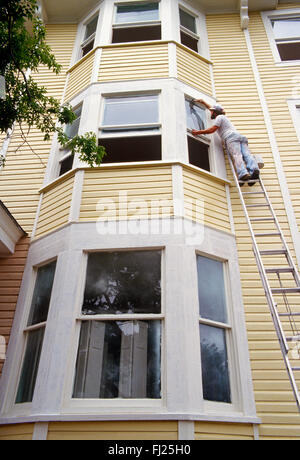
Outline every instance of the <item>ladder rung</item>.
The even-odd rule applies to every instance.
[[[256,237],[260,237],[275,236],[281,236],[281,233],[279,232],[274,232],[272,233],[259,233],[255,234]]]
[[[286,337],[286,340],[290,342],[293,342],[300,341],[300,335],[295,335],[297,336],[290,336]]]
[[[250,218],[250,221],[256,222],[265,221],[275,221],[275,218],[273,217],[268,217],[270,218],[264,217],[260,217],[262,218]]]
[[[246,203],[246,207],[249,208],[264,207],[270,207],[270,205],[268,204],[253,204],[247,205]]]
[[[287,317],[300,316],[300,312],[296,312],[294,313],[279,313],[277,314],[281,317]]]
[[[249,192],[242,192],[243,195],[254,195],[261,194],[265,195],[266,194],[262,191],[253,191]]]
[[[260,251],[260,254],[263,255],[276,255],[287,254],[287,250],[283,249],[278,249],[276,250],[264,250]]]
[[[300,371],[300,367],[292,367],[292,370],[295,371]]]
[[[267,274],[268,273],[289,273],[294,272],[294,268],[292,267],[272,267],[274,268],[269,268],[265,270]]]
[[[295,287],[297,288],[275,288],[271,289],[271,290],[273,294],[292,293],[299,293],[300,291],[300,287]]]

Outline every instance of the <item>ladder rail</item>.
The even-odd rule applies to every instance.
[[[279,314],[277,310],[277,305],[274,299],[261,255],[252,226],[251,222],[238,179],[231,157],[228,151],[226,151],[231,169],[246,219],[251,236],[254,255],[262,283],[265,293],[279,343],[286,368],[293,392],[299,412],[300,412],[300,396],[296,381],[293,373],[293,369],[297,370],[298,368],[292,368],[288,355],[289,349],[283,328],[281,323]],[[300,281],[298,272],[292,258],[279,224],[278,220],[261,179],[258,179],[267,202],[270,206],[271,213],[282,242],[285,247],[288,261],[293,270],[296,284],[300,287]],[[247,192],[252,195],[258,194],[258,192]],[[256,220],[265,220],[265,218]]]

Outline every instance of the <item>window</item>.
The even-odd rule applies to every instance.
[[[89,253],[85,289],[82,307],[81,326],[73,391],[73,398],[95,398],[99,399],[116,398],[145,398],[160,399],[161,393],[161,251],[141,251],[129,252]]]
[[[296,17],[271,19],[271,23],[276,44],[277,48],[281,61],[287,61],[300,60],[300,16]]]
[[[179,9],[180,19],[180,25],[181,43],[194,51],[198,52],[198,47],[199,37],[197,33],[196,17],[181,8]]]
[[[206,113],[205,108],[200,105],[192,103],[191,99],[187,98],[185,100],[187,123],[187,136],[188,142],[189,160],[190,164],[191,164],[205,170],[210,171],[209,150],[209,144],[210,140],[203,136],[197,138],[190,133],[192,129],[206,129],[207,122],[206,119]]]
[[[78,133],[80,124],[82,108],[82,106],[79,106],[73,110],[75,114],[77,117],[72,124],[66,125],[65,130],[65,134],[71,139],[75,137]],[[59,162],[60,163],[59,172],[59,176],[60,176],[72,169],[73,165],[74,158],[73,154],[69,151],[64,151],[63,155]]]
[[[53,283],[56,265],[56,261],[39,268],[38,268],[29,317],[25,331],[26,337],[26,346],[16,399],[16,403],[23,403],[32,401],[35,385],[38,369],[44,334],[50,302]]]
[[[85,56],[86,54],[94,48],[94,44],[96,32],[98,21],[98,15],[95,17],[86,24],[85,29],[84,39],[81,45],[81,57]]]
[[[226,292],[224,272],[224,264],[219,261],[198,255],[197,258],[198,283],[199,310],[200,318],[200,334],[201,352],[202,372],[203,396],[205,400],[226,403],[231,403],[231,394],[227,345],[230,328],[228,322]]]
[[[108,163],[135,161],[146,161],[161,160],[161,134],[159,118],[159,94],[146,94],[141,95],[118,97],[109,97],[105,98],[104,105],[103,121],[100,128],[101,132],[101,138],[98,142],[105,147],[108,153],[104,158],[103,162]]]
[[[113,32],[112,43],[129,42],[160,40],[161,38],[161,25],[159,11],[159,2],[136,2],[138,3],[126,4],[120,4],[116,6],[115,22],[113,26]]]

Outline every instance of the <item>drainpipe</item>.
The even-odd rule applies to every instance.
[[[244,30],[248,28],[249,23],[248,4],[248,0],[239,0],[240,9],[241,25],[242,30]]]

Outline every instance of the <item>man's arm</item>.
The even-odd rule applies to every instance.
[[[218,129],[219,127],[215,125],[205,130],[193,130],[190,132],[194,135],[207,134],[211,134],[215,133]]]
[[[203,99],[196,99],[192,101],[196,103],[201,103],[203,105],[208,109],[212,108],[211,107],[210,105],[206,103]]]

